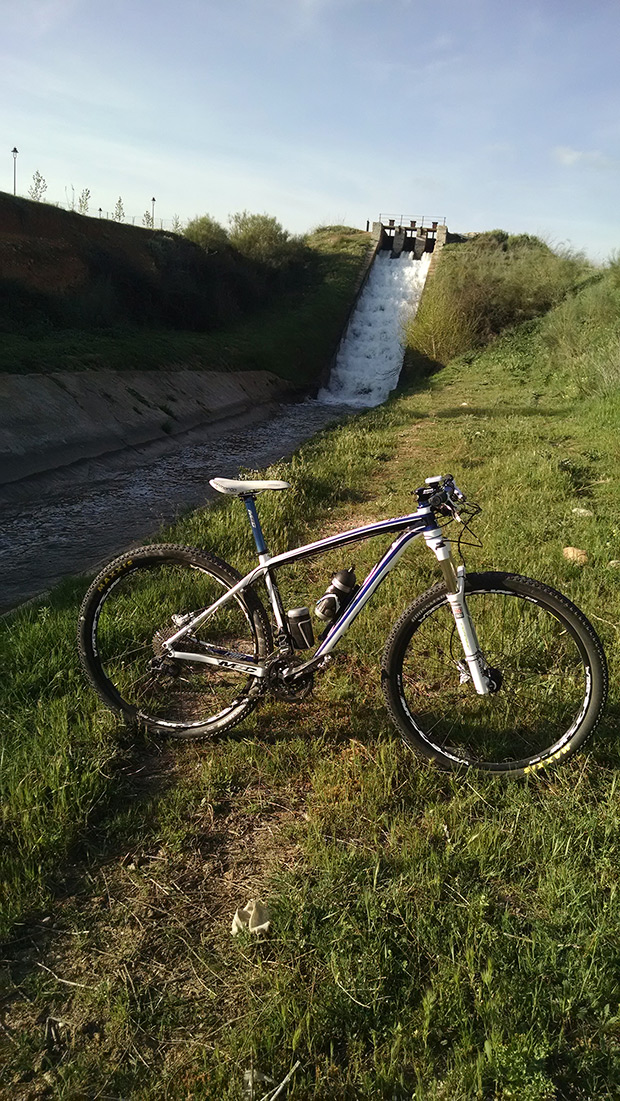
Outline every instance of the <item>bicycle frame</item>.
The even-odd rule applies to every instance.
[[[444,536],[430,507],[420,506],[415,513],[399,518],[381,521],[332,536],[274,556],[270,555],[266,547],[253,495],[243,496],[258,551],[259,564],[215,602],[201,611],[167,640],[165,647],[170,657],[183,661],[198,662],[245,673],[258,679],[267,677],[268,665],[217,647],[206,646],[204,651],[198,653],[175,649],[175,644],[200,626],[221,607],[258,581],[264,579],[277,627],[289,637],[284,612],[274,573],[278,568],[325,552],[386,534],[402,532],[366,577],[355,597],[331,627],[312,658],[285,671],[285,679],[293,681],[323,664],[412,541],[422,536],[435,555],[443,573],[448,592],[448,598],[471,678],[478,694],[488,694],[489,688],[486,667],[469,614],[464,594],[465,567],[456,568],[452,558],[450,541]]]

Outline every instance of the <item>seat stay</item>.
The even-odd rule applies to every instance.
[[[257,566],[213,603],[199,613],[167,640],[165,646],[167,650],[186,635],[201,626],[217,611],[225,604],[262,577],[267,568],[267,562]],[[175,656],[183,656],[176,653]]]

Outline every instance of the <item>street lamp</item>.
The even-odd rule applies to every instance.
[[[155,204],[156,200],[154,196],[151,200],[152,204],[152,227],[154,230],[155,226],[154,216]]]
[[[14,163],[14,173],[13,171],[14,183],[13,194],[16,195],[16,163],[18,152],[18,150],[15,146],[12,150],[12,152]]]

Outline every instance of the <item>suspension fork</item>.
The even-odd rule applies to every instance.
[[[456,567],[452,555],[450,541],[443,536],[438,528],[425,531],[424,536],[427,545],[435,554],[443,575],[447,590],[447,597],[455,623],[471,679],[476,691],[480,696],[490,693],[490,681],[487,665],[481,652],[474,624],[471,618],[465,597],[465,579],[466,573],[464,564]]]

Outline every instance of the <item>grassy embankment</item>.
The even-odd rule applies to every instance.
[[[538,577],[565,591],[591,616],[608,649],[612,689],[611,709],[590,748],[556,771],[519,782],[451,778],[420,763],[402,747],[387,721],[379,691],[378,662],[389,626],[409,600],[435,577],[423,549],[404,560],[346,641],[347,657],[319,679],[314,697],[299,707],[270,703],[216,745],[159,745],[121,733],[81,682],[72,638],[82,583],[65,583],[49,600],[14,616],[5,657],[4,857],[7,919],[32,911],[4,953],[15,996],[5,1017],[6,1087],[27,1098],[48,1087],[54,1097],[241,1098],[244,1069],[253,1068],[279,1082],[299,1059],[287,1096],[296,1098],[555,1099],[613,1098],[620,1092],[619,876],[620,822],[616,793],[620,600],[617,589],[620,525],[618,512],[620,376],[612,378],[606,349],[618,342],[620,293],[614,266],[546,315],[461,358],[385,406],[321,436],[269,473],[292,480],[297,494],[260,500],[269,542],[279,548],[315,533],[410,509],[412,489],[429,473],[449,470],[484,510],[477,526],[485,548],[466,552],[469,567],[506,567]],[[173,538],[213,548],[242,567],[252,553],[240,507],[227,503],[183,520]],[[259,895],[273,907],[273,929],[262,944],[229,936],[234,908]],[[307,568],[297,579],[309,603],[322,592],[334,560]],[[595,315],[603,356],[595,359],[582,335]],[[586,549],[589,564],[577,568],[561,555],[566,543]],[[354,555],[360,575],[378,549],[369,544]],[[428,354],[413,330],[415,350]],[[572,283],[585,280],[575,263]]]
[[[284,284],[270,295],[266,303],[247,310],[227,325],[201,332],[143,327],[103,325],[68,328],[66,318],[61,325],[27,323],[16,332],[3,332],[0,347],[0,372],[20,373],[107,367],[120,370],[158,369],[178,366],[229,371],[264,369],[304,386],[316,381],[317,365],[326,362],[335,348],[369,244],[369,235],[361,231],[338,226],[321,228],[306,236],[291,290]],[[253,280],[260,280],[260,273],[253,272]]]

